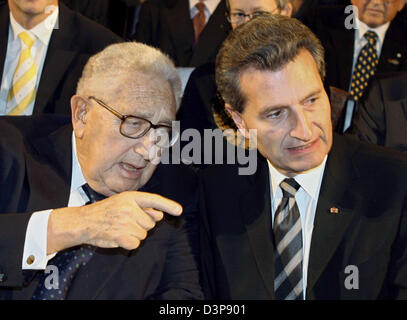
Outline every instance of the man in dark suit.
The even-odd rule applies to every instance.
[[[375,47],[379,65],[374,66],[375,70],[373,77],[383,73],[407,70],[407,41],[405,34],[407,26],[404,20],[395,18],[404,5],[404,0],[387,2],[383,0],[377,1],[352,0],[353,10],[346,10],[344,6],[321,6],[310,19],[304,22],[317,34],[326,51],[327,75],[327,84],[351,92],[352,77],[356,68],[359,55],[367,41],[364,36],[366,31],[374,31],[377,38]],[[371,78],[367,80],[368,87],[360,88],[362,100],[367,93]],[[361,98],[355,94],[355,101]]]
[[[38,0],[34,1],[20,0],[10,0],[0,7],[0,38],[4,40],[0,42],[0,75],[2,75],[0,97],[0,115],[24,115],[48,113],[70,114],[69,100],[75,92],[78,79],[85,64],[90,56],[100,51],[111,43],[119,42],[120,38],[107,29],[75,12],[56,0]],[[36,72],[33,80],[35,85],[33,90],[25,92],[33,97],[27,105],[16,108],[20,100],[13,105],[9,98],[12,91],[18,69],[21,50],[20,40],[15,32],[20,31],[31,32],[34,40],[34,44],[31,50],[31,55],[36,67]],[[9,20],[13,18],[13,25]]]
[[[249,160],[257,162],[257,172],[251,176],[239,175],[239,165],[216,165],[203,170],[201,182],[201,199],[202,218],[201,241],[204,287],[207,296],[224,299],[350,299],[407,298],[406,262],[407,218],[406,196],[407,160],[402,154],[347,139],[332,133],[329,101],[323,85],[324,67],[323,48],[312,32],[297,20],[279,16],[260,16],[233,31],[221,48],[217,60],[216,80],[227,110],[244,136],[250,140],[250,130],[256,129],[258,157]]]
[[[361,140],[407,152],[407,103],[406,105],[407,94],[406,90],[407,86],[407,73],[391,74],[382,79],[377,80],[373,85],[364,103],[360,106],[358,114],[355,118],[351,132],[355,134]]]
[[[77,93],[71,99],[72,125],[58,126],[70,120],[52,115],[36,117],[6,117],[0,120],[2,135],[0,141],[0,189],[1,252],[0,257],[0,296],[5,299],[202,299],[197,266],[197,225],[194,217],[197,210],[196,179],[193,172],[181,166],[158,164],[161,152],[173,143],[177,135],[171,135],[171,121],[175,119],[181,88],[180,79],[171,61],[155,49],[136,43],[123,43],[110,46],[90,59],[79,82]],[[133,59],[144,55],[145,59]]]
[[[230,27],[226,19],[226,8],[224,0],[218,1],[214,0],[206,1],[213,3],[219,2],[210,13],[208,3],[205,8],[205,18],[206,22],[202,31],[198,34],[194,27],[192,14],[196,11],[195,7],[191,8],[188,0],[150,0],[145,2],[142,6],[134,39],[138,41],[158,48],[171,57],[175,63],[177,67],[195,67],[214,60],[221,44],[228,34]],[[206,0],[201,2],[205,4]],[[199,3],[202,1],[195,1]]]

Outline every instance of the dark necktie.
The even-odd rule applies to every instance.
[[[58,284],[52,283],[52,286],[47,278],[52,274],[41,273],[39,283],[32,297],[33,300],[64,300],[66,297],[70,286],[76,274],[80,268],[88,263],[92,257],[94,252],[90,245],[83,245],[67,249],[58,253],[54,258],[49,261],[48,266],[56,266],[59,275],[58,280]],[[90,200],[87,204],[95,202],[107,198],[90,188],[88,184],[86,184],[81,187]]]
[[[198,11],[194,17],[193,18],[193,23],[195,38],[195,45],[196,45],[199,39],[199,37],[205,26],[205,4],[201,2],[198,2],[196,5]]]
[[[295,198],[295,194],[301,186],[293,179],[286,179],[280,183],[283,194],[283,199],[275,214],[273,228],[274,233],[275,255],[275,283],[274,281],[275,297],[278,300],[290,300],[303,299],[302,264],[303,259],[302,242],[302,229],[299,211]]]
[[[357,101],[361,99],[368,85],[370,80],[373,76],[379,62],[377,54],[376,46],[378,35],[373,31],[368,30],[364,35],[368,42],[361,50],[358,56],[352,76],[352,80],[350,92],[350,95],[353,100]]]

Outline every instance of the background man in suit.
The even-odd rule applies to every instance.
[[[174,61],[177,67],[195,67],[208,62],[214,61],[221,44],[226,37],[230,28],[225,16],[226,8],[224,0],[148,0],[143,4],[139,17],[139,21],[136,29],[135,40],[158,48],[169,55]]]
[[[257,129],[258,166],[255,175],[239,177],[237,165],[214,165],[203,170],[201,190],[202,226],[201,243],[204,284],[206,293],[210,297],[232,299],[349,299],[407,298],[406,271],[407,210],[405,201],[407,193],[407,160],[402,154],[332,135],[329,100],[323,86],[324,68],[323,48],[312,32],[297,20],[277,15],[265,15],[256,18],[233,31],[224,43],[218,55],[216,69],[216,80],[228,111],[239,129],[249,139],[247,129]]]
[[[27,115],[45,113],[53,113],[70,114],[69,105],[69,100],[75,92],[78,79],[85,64],[90,56],[100,51],[109,44],[120,41],[120,38],[108,30],[94,22],[72,11],[62,4],[58,4],[58,0],[9,0],[7,4],[0,5],[0,38],[4,40],[0,44],[0,72],[1,78],[0,101],[0,115]]]
[[[407,105],[406,101],[407,97],[407,73],[391,74],[382,79],[378,79],[373,85],[365,101],[360,107],[358,114],[355,118],[351,131],[361,140],[407,152]]]
[[[355,101],[361,100],[368,90],[371,79],[377,74],[389,72],[398,72],[407,69],[407,40],[405,36],[407,25],[402,19],[395,19],[398,12],[402,10],[405,2],[401,0],[388,1],[384,0],[352,0],[351,2],[354,7],[353,11],[346,11],[344,6],[326,6],[319,8],[313,18],[307,23],[320,39],[326,51],[327,73],[327,84],[348,91]]]
[[[0,258],[0,296],[10,299],[189,299],[202,297],[195,258],[196,248],[194,214],[196,210],[196,180],[192,172],[181,166],[157,165],[161,152],[172,143],[171,124],[179,104],[181,85],[179,77],[171,61],[159,51],[139,43],[123,43],[110,46],[90,59],[79,82],[77,92],[71,99],[73,133],[70,124],[52,132],[49,124],[54,118],[7,117],[0,122],[2,134],[0,142],[1,162],[0,240],[2,244]],[[59,288],[47,287],[47,274],[43,270],[52,266],[58,267]],[[183,216],[170,218],[164,214],[179,216],[184,208]]]

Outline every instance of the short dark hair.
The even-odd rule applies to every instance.
[[[220,93],[225,103],[231,105],[236,111],[241,112],[244,110],[245,102],[245,98],[240,91],[240,76],[242,72],[249,68],[253,68],[258,70],[277,71],[282,69],[287,64],[295,59],[300,50],[304,49],[310,52],[316,63],[322,80],[325,76],[324,50],[318,38],[304,25],[298,20],[279,15],[270,15],[266,14],[257,17],[235,29],[227,38],[224,42],[218,54],[216,61],[216,82]]]

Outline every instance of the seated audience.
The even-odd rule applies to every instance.
[[[50,121],[62,122],[56,115],[44,115],[36,117],[3,117],[0,121],[0,190],[0,299],[202,299],[197,266],[197,227],[195,216],[197,209],[196,188],[197,182],[193,172],[182,166],[158,164],[161,152],[173,144],[178,135],[171,132],[171,125],[179,105],[181,86],[178,74],[172,62],[159,51],[142,44],[132,42],[111,45],[88,61],[78,84],[77,92],[71,99],[72,122],[51,131]]]

